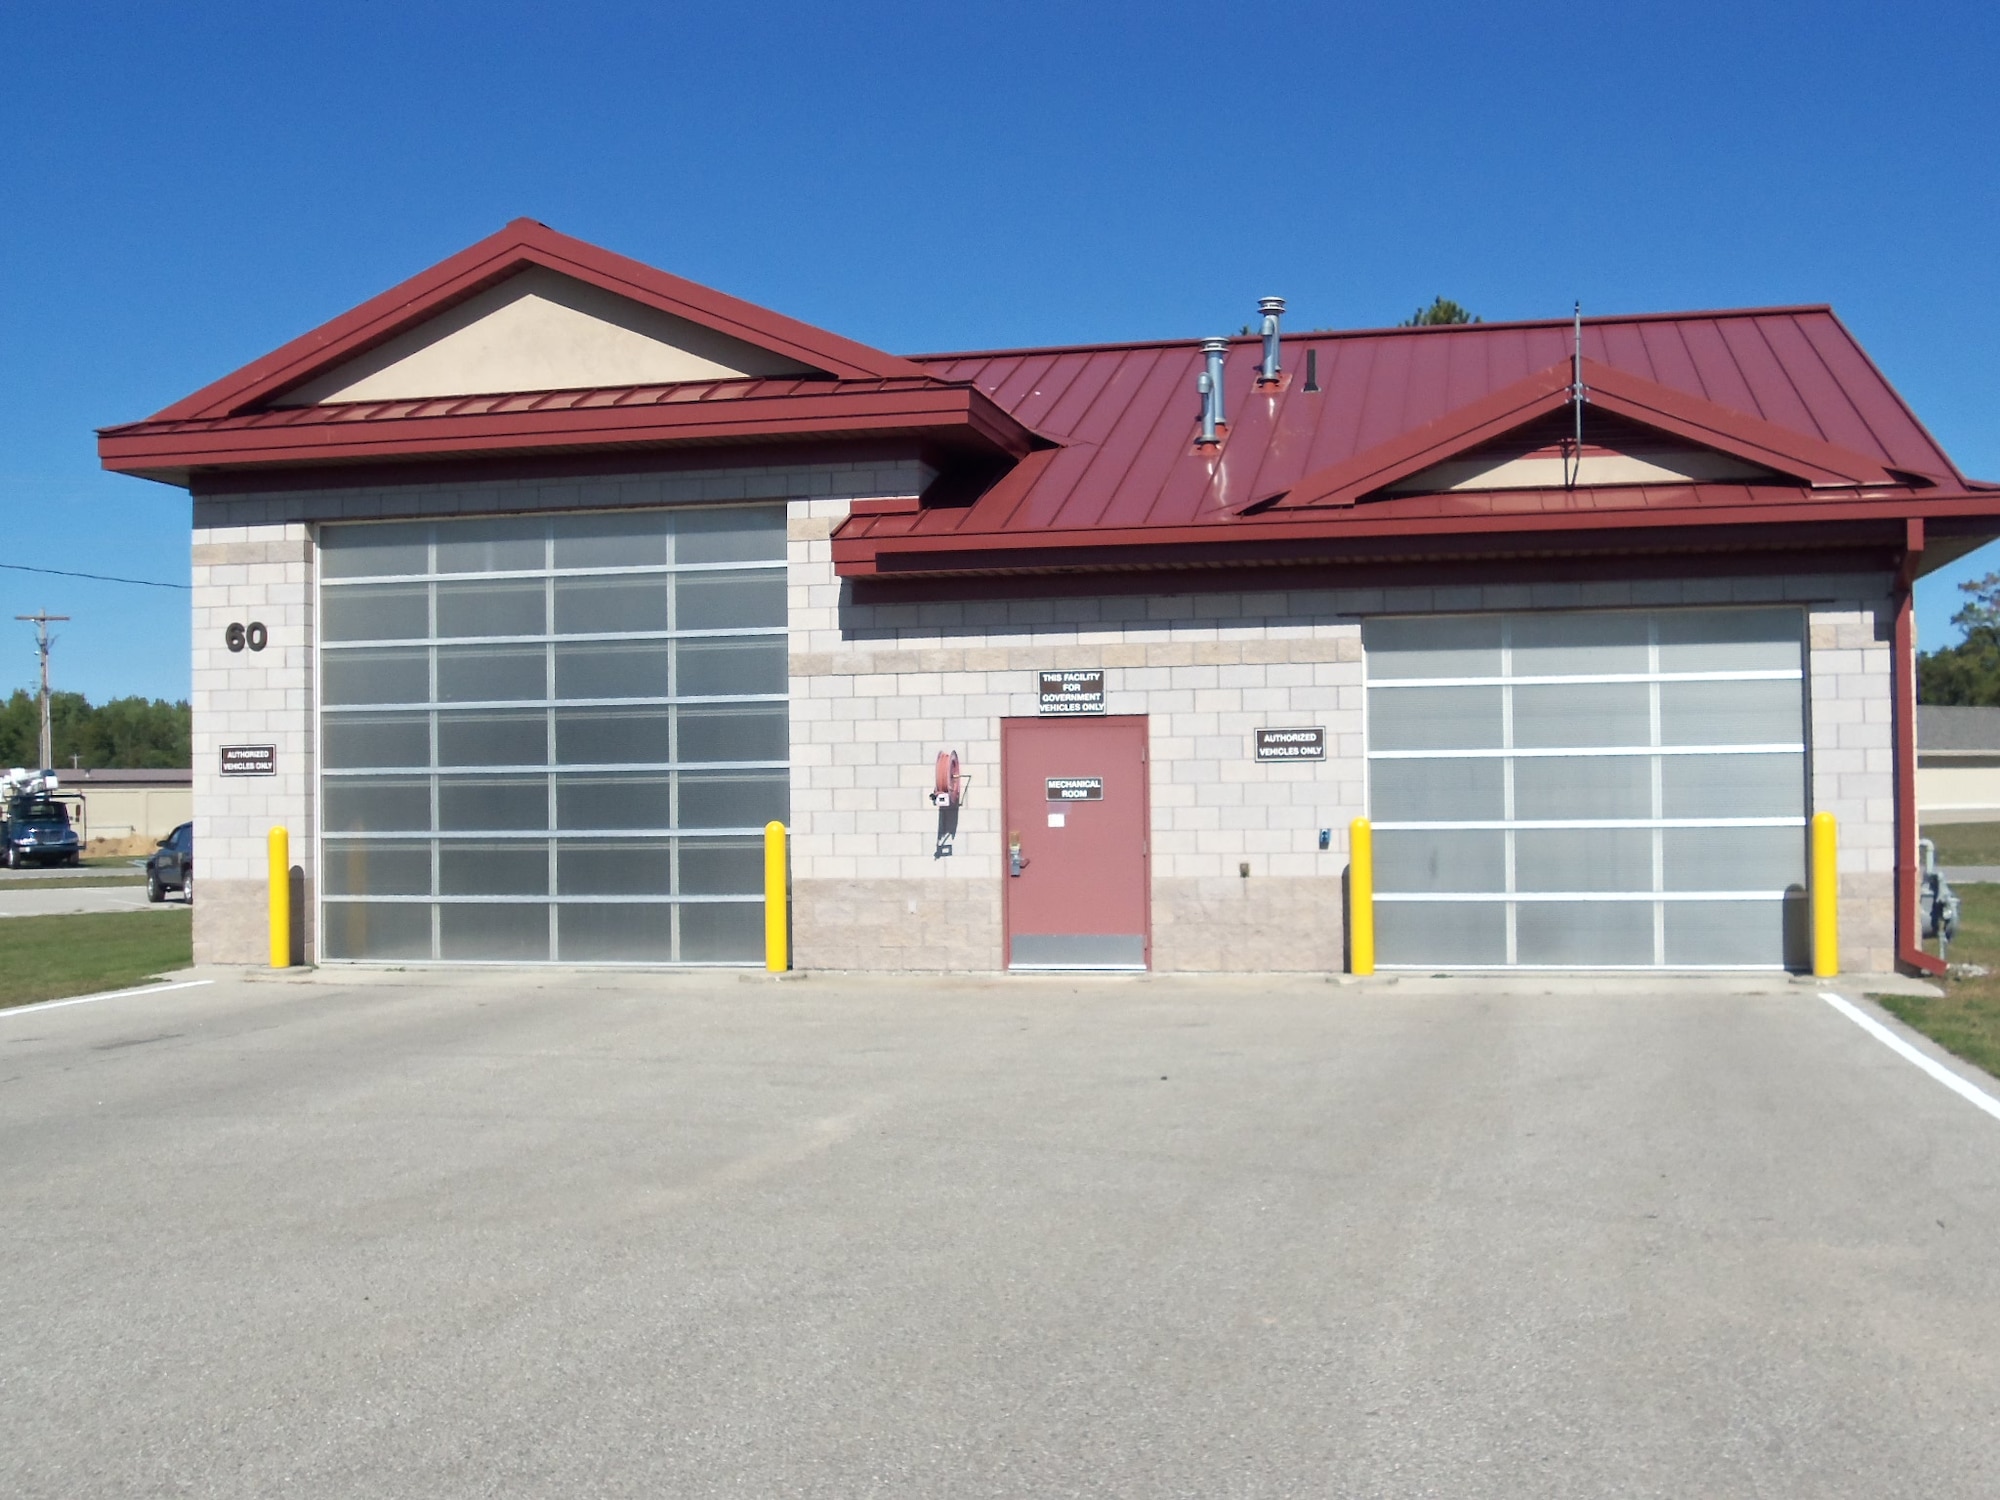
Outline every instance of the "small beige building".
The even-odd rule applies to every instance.
[[[59,781],[64,791],[77,793],[82,799],[82,835],[91,846],[153,844],[194,817],[193,772],[189,769],[84,769],[59,771]]]
[[[1927,825],[1954,823],[2000,821],[2000,707],[1925,705],[1917,708],[1918,744],[1917,798],[1920,820]]]

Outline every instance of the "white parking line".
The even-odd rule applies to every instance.
[[[1821,992],[1821,998],[1884,1044],[1990,1116],[2000,1120],[2000,1101],[1918,1050],[1842,997],[1830,992]]]
[[[0,1018],[117,998],[155,994],[212,984],[212,979],[169,983],[146,987],[94,994],[0,1009]]]

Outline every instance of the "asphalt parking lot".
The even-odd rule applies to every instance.
[[[767,981],[557,974],[244,982],[1,1015],[0,1493],[16,1496],[1717,1496],[1972,1497],[2000,1493],[2000,1126],[1798,985],[1761,982],[1333,985],[1309,980]]]
[[[185,904],[177,892],[168,901],[156,904],[148,903],[145,886],[141,884],[106,886],[70,886],[51,882],[42,886],[0,886],[0,918],[116,911],[181,910]]]

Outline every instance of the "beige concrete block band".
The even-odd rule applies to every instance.
[[[1245,665],[1359,663],[1362,653],[1357,624],[1343,634],[1280,639],[1208,642],[1163,641],[1114,644],[987,647],[914,647],[845,652],[791,654],[789,670],[793,678],[851,677],[968,671],[1026,671],[1070,669]]]

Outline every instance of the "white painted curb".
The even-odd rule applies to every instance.
[[[1995,1119],[2000,1119],[2000,1101],[1917,1049],[1841,996],[1822,990],[1821,998],[1880,1042]]]
[[[0,1019],[24,1014],[118,998],[155,994],[213,984],[213,980],[201,979],[74,997],[0,1009]]]

